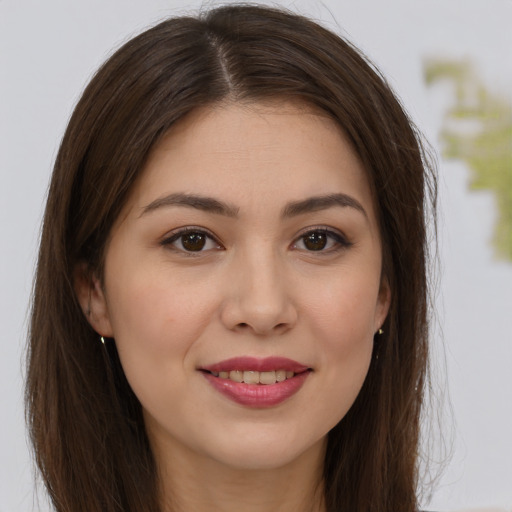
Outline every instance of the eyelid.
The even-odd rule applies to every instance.
[[[182,236],[188,233],[200,233],[205,235],[212,240],[220,247],[224,248],[224,246],[212,232],[206,228],[198,226],[186,226],[177,228],[165,234],[159,242],[159,245],[172,248],[172,244]],[[177,248],[174,249],[177,251],[182,252],[188,255],[197,255],[203,252],[208,252],[206,251],[199,251],[195,252],[191,251],[183,251]]]
[[[342,249],[346,249],[352,246],[353,244],[343,232],[338,229],[323,225],[316,226],[310,226],[301,230],[292,243],[292,247],[295,247],[299,240],[310,233],[315,232],[321,232],[334,239],[336,243],[335,247],[326,250],[314,251],[308,251],[308,252],[321,254],[322,253],[329,253],[338,250]]]
[[[323,225],[309,226],[301,230],[294,239],[291,246],[293,250],[302,238],[310,233],[317,232],[323,233],[335,241],[335,246],[326,250],[312,251],[306,251],[319,254],[333,252],[351,247],[353,243],[349,241],[347,236],[338,229]],[[197,256],[206,251],[186,251],[172,246],[172,244],[182,236],[188,233],[200,233],[205,235],[221,248],[224,249],[223,245],[219,240],[211,231],[206,228],[198,226],[185,226],[175,229],[165,234],[163,238],[159,241],[159,245],[173,249],[181,253],[192,256]]]

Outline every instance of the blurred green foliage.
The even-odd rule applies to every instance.
[[[441,135],[444,157],[460,159],[467,163],[471,174],[470,189],[489,189],[493,191],[497,200],[498,217],[493,238],[497,258],[512,260],[512,105],[510,99],[491,92],[483,85],[469,62],[459,61],[429,60],[425,62],[424,68],[426,84],[430,85],[440,80],[449,80],[455,88],[455,101],[445,114]]]

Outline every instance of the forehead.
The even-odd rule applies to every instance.
[[[240,206],[241,210],[251,207],[277,208],[283,201],[300,200],[306,197],[340,192],[353,195],[373,213],[373,202],[367,176],[362,164],[340,127],[324,113],[303,104],[267,102],[246,104],[230,103],[196,110],[174,125],[152,151],[130,198],[130,207],[141,208],[162,195],[178,192],[214,196]]]

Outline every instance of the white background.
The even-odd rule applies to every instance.
[[[22,512],[39,509],[34,497],[33,470],[25,437],[22,398],[23,351],[29,298],[39,227],[47,184],[58,145],[73,106],[89,77],[104,59],[127,38],[166,16],[192,11],[202,4],[180,0],[0,0],[0,238],[1,242],[0,295],[1,342],[0,347],[0,512]],[[481,506],[512,507],[512,263],[495,262],[489,242],[496,213],[492,193],[467,191],[468,170],[462,162],[439,162],[442,208],[440,235],[442,278],[438,300],[438,319],[446,352],[447,382],[450,390],[452,414],[444,414],[444,429],[454,452],[429,506],[433,510],[450,510]],[[444,109],[452,102],[450,87],[438,86],[427,90],[423,82],[422,59],[432,56],[472,59],[489,89],[512,97],[512,0],[339,0],[274,2],[313,17],[353,40],[380,66],[427,137],[436,146]],[[444,374],[440,341],[436,342],[438,373]]]

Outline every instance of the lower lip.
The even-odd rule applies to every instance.
[[[216,377],[210,373],[203,372],[203,374],[210,384],[218,391],[228,398],[237,403],[246,406],[256,408],[263,408],[275,406],[285,401],[299,391],[311,371],[305,371],[281,382],[269,385],[240,383],[227,379]]]

